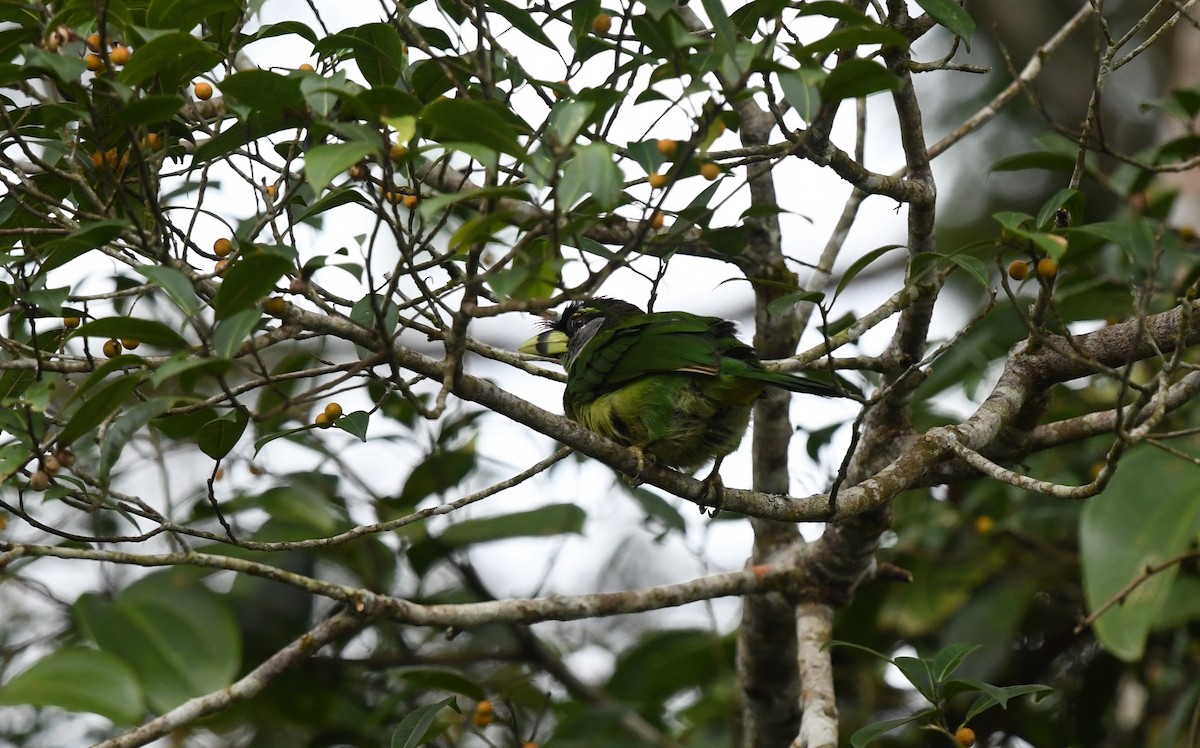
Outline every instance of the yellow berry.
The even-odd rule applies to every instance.
[[[162,146],[162,137],[157,133],[152,132],[147,134],[144,141],[147,148],[151,150],[159,150]]]
[[[332,419],[324,412],[317,414],[314,420],[315,425],[322,428],[328,428],[332,423]]]
[[[661,155],[669,157],[674,156],[678,149],[678,141],[671,139],[659,139],[657,142],[657,149]]]
[[[233,246],[230,239],[222,237],[215,241],[213,247],[213,253],[219,258],[223,258],[227,256],[232,252]]]
[[[211,98],[213,94],[213,89],[212,85],[204,81],[200,81],[194,84],[194,92],[196,97],[201,100],[207,100]]]
[[[103,152],[98,151],[91,154],[91,161],[94,167],[95,168],[99,169],[103,167],[105,163],[105,156]]]
[[[100,71],[103,66],[103,62],[99,55],[93,53],[89,53],[84,56],[85,67],[90,71],[95,72]]]
[[[1182,241],[1189,242],[1194,241],[1197,237],[1197,232],[1195,228],[1191,226],[1182,226],[1179,230],[1179,237]]]
[[[85,41],[87,48],[93,52],[99,52],[101,48],[101,39],[99,33],[93,33],[88,36]]]
[[[1021,260],[1015,260],[1008,267],[1008,273],[1011,278],[1018,281],[1024,280],[1029,274],[1029,263]]]
[[[105,151],[104,156],[104,160],[107,167],[111,169],[116,169],[119,162],[119,158],[115,148]]]
[[[404,206],[411,210],[417,207],[419,200],[418,194],[404,194],[402,200]]]
[[[102,348],[104,355],[110,358],[118,356],[122,351],[122,344],[117,339],[110,339],[104,343]]]
[[[81,323],[81,318],[76,316],[72,316],[68,317],[64,317],[63,320],[64,327],[68,329],[75,329],[79,327]]]
[[[114,47],[109,56],[110,61],[114,64],[122,66],[128,64],[131,58],[131,53],[127,46],[123,45],[119,45]]]
[[[278,187],[272,184],[265,186],[264,191],[267,202],[272,203],[275,201],[278,195]]]
[[[389,154],[389,158],[394,162],[398,162],[404,159],[408,153],[408,148],[404,145],[397,143],[390,145]]]
[[[722,171],[720,166],[714,162],[709,161],[701,165],[700,169],[700,173],[706,180],[711,181],[715,180],[721,175]]]
[[[991,516],[985,515],[981,515],[974,520],[975,531],[979,534],[983,535],[991,533],[994,529],[995,525],[995,521]]]
[[[265,301],[264,308],[267,313],[275,317],[281,317],[287,312],[288,306],[288,302],[284,299],[280,297],[270,297]]]
[[[611,30],[613,21],[611,16],[605,13],[600,13],[594,17],[592,27],[594,33],[598,35],[607,35]]]
[[[297,67],[302,71],[312,72],[316,71],[315,70],[314,66],[308,63],[303,63]]]
[[[121,345],[126,349],[130,350],[134,350],[140,346],[140,340],[133,338],[124,338],[120,340]]]
[[[976,740],[975,732],[970,727],[959,727],[955,734],[955,739],[962,748],[969,748],[975,744]]]
[[[384,199],[391,204],[399,204],[404,200],[405,194],[395,191],[390,190],[384,192]]]
[[[669,180],[667,175],[657,172],[653,172],[648,175],[647,181],[650,186],[655,189],[660,189],[666,186]]]
[[[482,700],[476,704],[472,719],[474,724],[478,727],[485,727],[493,721],[494,717],[494,710],[490,700]]]
[[[343,413],[342,406],[336,402],[330,402],[325,407],[323,412],[331,421],[341,417]]]
[[[1057,275],[1058,269],[1058,265],[1053,259],[1047,258],[1043,258],[1037,262],[1037,272],[1040,277],[1044,279],[1052,279]]]
[[[50,477],[48,473],[42,470],[38,470],[31,475],[29,482],[30,488],[35,491],[44,491],[49,487],[50,481]]]
[[[224,277],[228,270],[231,264],[228,259],[221,259],[214,266],[214,273],[220,277]]]
[[[662,228],[664,224],[664,214],[660,211],[655,211],[651,217],[650,222],[651,227],[655,230],[658,230]]]

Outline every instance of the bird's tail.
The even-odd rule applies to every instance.
[[[756,370],[752,376],[766,384],[797,393],[815,395],[825,397],[848,397],[853,398],[861,395],[857,388],[841,380],[835,384],[787,373],[764,370]]]

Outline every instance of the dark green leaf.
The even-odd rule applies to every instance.
[[[476,143],[492,150],[520,157],[524,157],[524,150],[518,142],[516,129],[490,107],[478,102],[453,99],[439,99],[425,107],[422,117],[423,123],[430,128],[430,138],[443,143]]]
[[[1014,171],[1030,169],[1036,169],[1052,171],[1063,173],[1071,173],[1075,166],[1075,159],[1067,154],[1038,151],[1017,155],[1000,159],[992,165],[990,170],[994,172]]]
[[[398,81],[402,73],[405,56],[403,42],[395,28],[388,23],[369,23],[358,27],[347,33],[352,37],[356,62],[363,77],[371,86],[392,86]]]
[[[39,245],[36,250],[42,259],[41,270],[47,271],[61,266],[90,250],[102,246],[117,237],[130,224],[126,219],[97,221],[85,224],[67,236],[51,240]]]
[[[146,15],[146,27],[153,29],[176,29],[187,32],[211,17],[223,13],[240,14],[242,5],[241,0],[151,0]]]
[[[958,37],[962,38],[965,48],[970,52],[970,42],[975,26],[973,19],[955,0],[916,0],[917,4],[921,7],[941,25]]]
[[[314,147],[305,154],[305,176],[309,183],[318,194],[339,174],[345,173],[349,168],[369,154],[378,150],[377,144],[355,141],[343,143],[320,145]]]
[[[558,54],[558,48],[543,31],[541,26],[526,9],[520,8],[504,0],[489,0],[486,6],[488,10],[498,13],[515,28],[523,33],[531,39]]]
[[[903,245],[886,245],[870,251],[855,261],[846,271],[843,275],[836,289],[833,297],[835,300],[854,278],[867,267],[889,251],[903,247]]]
[[[118,82],[131,87],[139,86],[156,77],[164,89],[171,90],[183,85],[194,77],[213,68],[221,61],[221,55],[213,48],[186,32],[171,32],[156,37],[139,47],[134,53],[129,62],[118,75]]]
[[[198,437],[198,443],[201,450],[207,455],[215,460],[219,460],[229,453],[238,442],[245,430],[248,420],[247,414],[241,410],[235,410],[205,424],[200,430]]]
[[[936,714],[936,710],[929,709],[910,716],[886,720],[870,724],[856,731],[851,737],[851,745],[855,748],[863,748],[880,736],[900,726],[917,721]]]
[[[139,430],[168,409],[174,401],[175,397],[158,397],[138,404],[130,408],[115,420],[105,433],[100,453],[100,477],[102,482],[107,481],[112,467],[120,456],[123,448]]]
[[[768,304],[768,311],[771,316],[779,316],[788,312],[794,306],[801,303],[818,303],[824,299],[824,293],[817,291],[796,291],[774,299]]]
[[[181,271],[171,267],[160,265],[140,265],[134,269],[164,290],[174,303],[189,316],[193,314],[200,309],[200,302],[189,278]]]
[[[399,498],[402,503],[413,504],[430,495],[442,493],[461,482],[474,468],[476,459],[475,452],[467,450],[447,450],[434,453],[414,469],[407,480]]]
[[[275,117],[287,114],[296,114],[304,112],[305,102],[299,79],[262,69],[253,69],[239,72],[227,77],[221,81],[222,94],[256,112],[269,117]]]
[[[242,257],[232,264],[212,302],[217,320],[224,319],[239,311],[256,306],[273,289],[280,278],[295,267],[292,261],[282,255],[265,252],[258,252]]]
[[[262,318],[262,311],[256,306],[232,314],[218,322],[213,334],[212,344],[214,354],[223,359],[230,359],[234,358]]]
[[[900,79],[877,61],[860,58],[852,58],[837,65],[825,79],[820,88],[821,98],[824,103],[832,103],[846,99],[864,97],[877,92],[892,89],[900,83]]]
[[[457,711],[456,697],[450,696],[437,703],[423,706],[406,715],[396,728],[392,735],[390,744],[392,748],[415,748],[423,744],[430,727],[438,713],[447,706]]]
[[[135,724],[145,716],[145,699],[134,672],[119,658],[102,651],[80,647],[73,647],[52,652],[9,680],[0,691],[0,705],[12,706],[29,705],[37,707],[55,706],[71,712],[90,712],[106,717],[117,724]]]
[[[356,437],[361,441],[365,442],[367,430],[369,423],[369,414],[364,411],[356,411],[344,415],[333,422],[334,426]]]
[[[146,344],[170,350],[175,350],[187,347],[187,342],[174,330],[157,321],[131,317],[110,317],[93,320],[83,325],[73,334],[80,336],[121,339],[134,339]]]
[[[60,446],[68,446],[81,436],[89,432],[118,410],[141,381],[141,377],[128,375],[115,379],[96,391],[92,392],[76,410],[58,436],[57,441]]]
[[[828,74],[822,69],[817,69],[802,67],[801,69],[778,73],[778,77],[786,99],[793,107],[801,118],[809,123],[816,114],[821,104],[820,87]]]
[[[114,127],[160,126],[174,119],[178,115],[184,104],[183,99],[177,95],[152,95],[132,100],[118,110],[113,119]]]
[[[459,547],[473,544],[519,537],[541,537],[565,534],[581,534],[586,515],[583,509],[574,504],[552,504],[532,510],[499,516],[467,520],[450,525],[438,538],[440,543],[452,547]]]

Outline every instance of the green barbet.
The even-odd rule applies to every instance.
[[[519,347],[522,352],[560,359],[568,374],[564,395],[564,414],[586,428],[635,451],[640,475],[647,457],[671,467],[690,471],[714,459],[714,468],[704,482],[719,508],[721,501],[720,465],[723,458],[736,449],[748,426],[752,405],[768,386],[819,396],[846,396],[846,391],[829,384],[765,369],[753,348],[736,337],[733,321],[675,311],[646,313],[624,300],[597,298],[570,304],[557,321]]]

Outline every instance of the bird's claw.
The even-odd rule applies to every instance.
[[[637,462],[637,469],[636,473],[628,478],[629,483],[631,487],[636,487],[642,484],[643,480],[642,478],[647,462],[647,456],[642,448],[635,446],[628,449],[635,454]]]
[[[718,471],[719,465],[703,480],[704,491],[700,498],[710,504],[711,510],[702,505],[699,507],[701,514],[706,514],[711,518],[715,518],[722,510],[724,503],[724,485]]]

